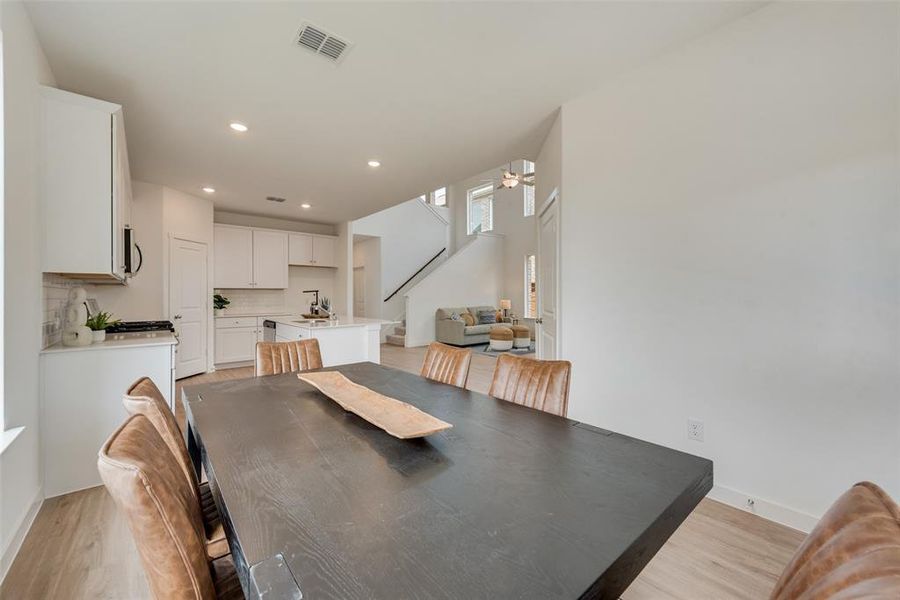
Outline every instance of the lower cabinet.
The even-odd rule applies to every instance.
[[[223,363],[240,362],[253,360],[255,356],[255,347],[257,340],[257,327],[220,328],[216,330],[215,339],[215,360],[216,364]]]

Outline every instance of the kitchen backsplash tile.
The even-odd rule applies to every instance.
[[[64,312],[68,297],[69,289],[84,284],[80,281],[64,278],[58,275],[44,273],[43,278],[43,315],[41,332],[42,338],[42,349],[61,341],[62,324],[64,319]]]
[[[277,313],[285,311],[285,290],[243,289],[216,289],[214,293],[218,293],[231,300],[224,314],[261,313]]]

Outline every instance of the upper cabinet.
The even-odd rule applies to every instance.
[[[288,234],[284,232],[236,226],[215,224],[214,229],[214,253],[215,257],[214,278],[214,287],[222,289],[260,288],[283,289],[288,287]]]
[[[289,263],[293,265],[327,267],[336,267],[335,258],[335,252],[336,238],[332,236],[300,233],[289,233]]]
[[[78,277],[87,280],[121,282],[125,280],[125,228],[130,226],[131,212],[131,187],[122,106],[48,87],[41,87],[41,160],[40,183],[44,230],[43,271]]]
[[[253,288],[288,288],[288,234],[283,232],[260,230],[253,230],[253,261],[254,283]]]

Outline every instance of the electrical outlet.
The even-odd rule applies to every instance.
[[[704,439],[704,422],[698,419],[689,418],[687,422],[687,435],[689,439],[702,442]]]

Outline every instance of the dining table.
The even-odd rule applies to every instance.
[[[443,431],[417,439],[398,439],[345,409],[292,373],[185,386],[183,392],[189,452],[199,475],[204,470],[223,524],[241,585],[247,599],[470,598],[618,598],[713,486],[713,465],[710,460],[388,367],[366,362],[321,369],[338,371],[353,382],[413,406],[452,425]],[[599,398],[579,398],[579,403],[602,402]]]

